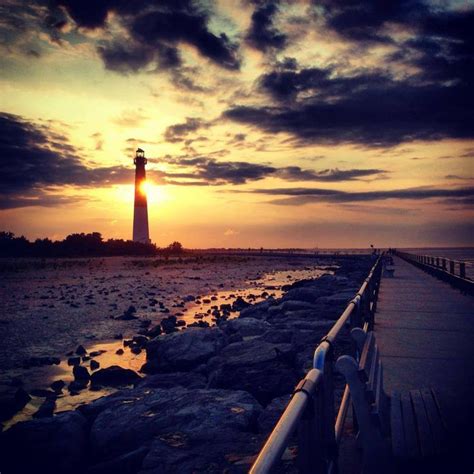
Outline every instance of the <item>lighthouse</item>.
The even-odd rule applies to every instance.
[[[145,166],[147,163],[144,150],[138,148],[134,159],[135,169],[135,194],[134,209],[133,232],[133,242],[150,243],[149,233],[146,188],[146,175]]]

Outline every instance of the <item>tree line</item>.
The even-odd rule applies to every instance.
[[[70,234],[65,239],[54,241],[47,238],[37,239],[32,242],[23,236],[17,237],[14,233],[2,231],[0,235],[0,257],[82,257],[105,256],[130,256],[162,255],[166,256],[183,254],[184,250],[181,243],[175,242],[161,249],[154,244],[149,244],[120,239],[112,239],[104,240],[100,232]]]

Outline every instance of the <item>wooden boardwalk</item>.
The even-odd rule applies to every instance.
[[[384,368],[384,383],[386,392],[389,396],[394,390],[403,391],[424,388],[434,388],[439,394],[441,412],[454,445],[465,451],[473,440],[474,406],[474,297],[462,293],[448,284],[439,280],[400,258],[395,257],[395,277],[382,279],[377,310],[375,317],[375,332]],[[474,455],[468,454],[474,460]]]

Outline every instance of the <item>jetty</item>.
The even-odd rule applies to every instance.
[[[361,288],[332,328],[315,349],[313,367],[296,388],[289,404],[253,464],[251,473],[279,472],[288,461],[300,472],[313,473],[450,472],[473,472],[474,365],[474,281],[466,277],[466,264],[436,257],[394,252],[379,257]],[[351,353],[340,355],[336,349],[338,336],[349,329],[355,344]],[[346,384],[341,397],[334,390],[335,373],[343,374]]]

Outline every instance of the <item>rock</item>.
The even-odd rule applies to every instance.
[[[291,343],[293,335],[293,331],[289,329],[276,329],[272,328],[263,334],[260,339],[264,341],[276,344],[285,343]]]
[[[135,474],[140,470],[143,459],[150,449],[146,446],[143,446],[110,460],[105,461],[94,465],[88,468],[87,474]]]
[[[122,355],[124,354],[124,350],[121,348],[115,351],[117,352],[114,352],[118,355]]]
[[[264,440],[259,435],[249,432],[232,431],[225,429],[212,439],[206,436],[183,433],[168,433],[154,438],[149,451],[142,464],[142,474],[149,473],[207,473],[211,474],[230,473],[245,473],[249,471]],[[233,439],[228,439],[231,434]]]
[[[232,304],[232,309],[235,311],[240,311],[247,307],[251,305],[251,304],[246,301],[241,297],[240,296],[236,298],[236,299]]]
[[[249,317],[257,319],[264,319],[267,315],[267,310],[277,302],[274,298],[269,298],[262,302],[252,305],[248,306],[240,311],[240,318],[245,318]]]
[[[209,388],[222,388],[232,390],[240,389],[245,390],[252,394],[261,404],[265,405],[273,398],[292,392],[301,375],[295,368],[295,352],[290,344],[273,344],[257,339],[251,339],[231,344],[224,348],[217,357],[210,360],[207,365],[209,373]]]
[[[31,357],[25,361],[24,360],[23,367],[25,368],[38,367],[46,365],[59,365],[60,363],[60,359],[56,357],[45,356],[41,356],[39,357]]]
[[[147,336],[151,338],[154,338],[158,336],[162,333],[162,330],[160,325],[155,325],[147,331]]]
[[[134,347],[131,348],[131,352],[136,355],[140,354],[142,351],[143,350],[139,347],[134,346]]]
[[[3,384],[0,388],[0,421],[4,421],[9,419],[16,413],[22,409],[31,399],[27,392],[21,387],[3,386]]]
[[[187,330],[159,337],[148,342],[146,349],[147,355],[147,362],[140,370],[147,373],[188,371],[207,361],[211,357],[217,354],[227,343],[225,335],[220,329],[216,328],[203,329],[197,328],[187,329]]]
[[[339,292],[329,296],[324,296],[319,298],[318,301],[320,303],[324,303],[328,305],[338,304],[343,305],[348,304],[354,297],[357,291],[357,290],[353,291],[351,288],[350,290],[346,291]]]
[[[87,353],[86,349],[81,345],[79,345],[76,349],[75,353],[78,355],[83,356]]]
[[[75,380],[71,382],[70,382],[68,386],[68,389],[71,394],[74,394],[86,388],[88,384],[88,381],[84,380]]]
[[[291,395],[283,395],[272,400],[258,418],[259,428],[261,432],[267,434],[271,432],[280,418],[286,407],[290,401]]]
[[[268,311],[269,316],[270,318],[272,314],[277,313],[289,311],[306,310],[312,310],[316,313],[321,307],[306,301],[294,300],[284,300],[281,304],[272,306]]]
[[[141,335],[139,336],[134,336],[132,340],[135,345],[141,348],[144,348],[146,345],[149,339],[145,336]]]
[[[97,350],[99,351],[94,351],[89,354],[89,355],[91,358],[99,356],[104,353],[108,351],[104,350]]]
[[[82,382],[86,382],[90,379],[90,375],[86,367],[77,365],[78,366],[74,366],[73,371],[73,373],[75,381]]]
[[[55,409],[56,407],[56,397],[48,397],[41,405],[39,409],[33,414],[33,418],[41,418],[52,417]]]
[[[165,373],[153,375],[150,375],[144,378],[135,385],[138,387],[143,388],[145,387],[167,389],[179,386],[189,389],[204,388],[206,387],[206,379],[203,375],[193,372],[176,372],[174,373]]]
[[[55,380],[50,386],[54,391],[55,392],[61,392],[62,390],[65,386],[66,385],[64,381],[62,380]]]
[[[127,385],[132,384],[140,380],[140,376],[135,372],[133,370],[127,369],[114,365],[106,368],[101,369],[95,372],[91,376],[91,382],[93,385],[110,386],[114,386]]]
[[[55,396],[55,392],[51,390],[43,389],[34,389],[30,391],[30,395],[32,395],[36,397],[45,398],[52,397],[50,396]]]
[[[67,361],[67,362],[69,366],[76,366],[80,364],[81,362],[81,358],[79,357],[69,357]]]
[[[205,321],[199,320],[201,321],[194,322],[190,324],[188,324],[188,328],[209,328],[210,326],[210,324],[206,321]]]
[[[283,296],[282,300],[284,301],[293,300],[302,301],[310,303],[315,303],[320,297],[331,293],[326,290],[323,290],[318,288],[306,287],[301,288],[295,288],[290,290]]]
[[[260,335],[267,331],[267,330],[271,329],[271,326],[268,322],[254,318],[240,318],[229,320],[226,324],[224,331],[231,334],[236,332],[240,333],[243,337]]]
[[[251,395],[242,391],[209,390],[201,389],[188,390],[180,387],[165,390],[161,389],[137,388],[128,390],[94,401],[85,411],[91,418],[90,444],[92,456],[96,459],[113,458],[144,446],[163,443],[178,450],[188,458],[207,452],[209,456],[214,455],[214,443],[226,441],[229,452],[233,449],[234,439],[244,432],[247,438],[255,428],[257,418],[261,412],[261,407]],[[146,470],[153,468],[155,472],[189,472],[179,468],[174,470],[170,468],[159,469],[153,464],[161,463],[169,467],[169,461],[153,456],[141,468]]]
[[[56,416],[17,423],[9,429],[0,435],[3,453],[0,465],[2,472],[9,473],[47,472],[56,473],[78,473],[82,471],[87,456],[86,452],[87,434],[86,419],[77,412],[65,412]]]
[[[90,362],[90,366],[91,370],[96,370],[100,367],[100,363],[97,361],[93,359]]]
[[[175,316],[169,316],[161,321],[161,326],[163,331],[167,334],[169,334],[177,331],[176,326],[176,324],[177,320]]]

